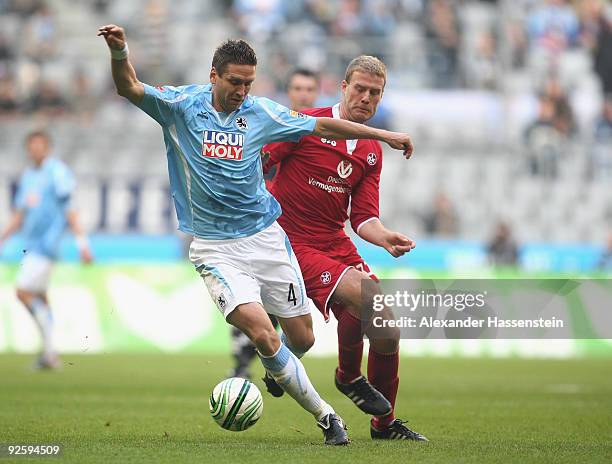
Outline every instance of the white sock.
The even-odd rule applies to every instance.
[[[53,343],[53,319],[50,307],[40,298],[34,298],[31,303],[31,312],[41,333],[43,349],[43,356],[49,356],[55,354]]]
[[[333,408],[320,397],[318,393],[314,388],[309,379],[302,363],[282,342],[279,349],[273,356],[267,357],[260,355],[263,364],[267,371],[283,389],[305,409],[309,412],[319,421],[328,414],[335,412]]]

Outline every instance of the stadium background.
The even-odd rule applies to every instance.
[[[149,83],[207,82],[213,49],[227,37],[244,37],[251,42],[259,55],[258,78],[251,93],[284,101],[284,77],[297,64],[321,72],[320,106],[336,102],[344,68],[351,58],[362,53],[381,56],[390,70],[384,100],[373,125],[411,133],[417,151],[408,163],[396,152],[386,150],[381,187],[381,218],[386,225],[416,238],[418,248],[398,261],[359,240],[359,250],[381,277],[608,276],[612,267],[612,108],[605,113],[605,92],[612,92],[612,15],[609,2],[593,0],[573,1],[328,0],[136,1],[0,0],[0,226],[8,219],[18,177],[27,163],[23,145],[24,135],[34,128],[48,128],[54,140],[54,152],[75,170],[79,183],[76,201],[92,242],[97,264],[87,268],[77,265],[75,244],[67,236],[50,292],[58,328],[57,342],[62,352],[97,353],[136,351],[228,353],[229,332],[185,256],[186,238],[178,234],[169,194],[161,130],[152,120],[115,94],[110,80],[108,49],[95,34],[98,26],[112,22],[126,27],[132,57],[140,79]],[[423,355],[572,357],[611,352],[608,342],[548,341],[403,341],[402,354]],[[13,282],[23,250],[16,235],[0,253],[0,352],[35,352],[39,343],[34,325],[14,296]],[[316,355],[336,353],[335,328],[316,315]],[[509,253],[493,256],[488,250],[500,222],[507,224],[513,238],[503,241]],[[511,253],[513,240],[517,245],[516,261]]]

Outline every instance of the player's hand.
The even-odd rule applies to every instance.
[[[391,230],[385,238],[384,244],[384,248],[393,256],[397,258],[401,256],[410,251],[416,247],[416,243],[412,240],[406,236],[398,232],[392,232]]]
[[[93,261],[93,255],[90,249],[88,247],[80,250],[80,259],[83,264],[91,264]]]
[[[116,50],[122,50],[125,46],[126,41],[126,37],[124,29],[116,25],[111,24],[99,28],[97,36],[103,36],[109,48]]]
[[[395,149],[402,150],[406,159],[409,159],[412,155],[414,148],[411,139],[409,135],[404,133],[390,132],[390,134],[386,141],[391,147]]]

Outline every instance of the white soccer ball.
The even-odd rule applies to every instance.
[[[242,431],[248,429],[258,421],[263,412],[263,398],[257,386],[250,381],[246,379],[234,377],[225,380],[216,385],[209,399],[209,404],[210,412],[212,417],[218,425],[225,429],[233,431]]]

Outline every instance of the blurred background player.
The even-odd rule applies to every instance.
[[[29,133],[25,142],[27,153],[33,165],[24,172],[19,183],[13,215],[0,236],[0,250],[7,238],[20,229],[24,240],[24,256],[16,283],[18,299],[23,303],[33,317],[42,337],[42,350],[36,364],[38,368],[58,368],[60,363],[53,339],[54,332],[52,311],[49,302],[47,291],[53,263],[57,256],[59,245],[67,225],[76,238],[82,262],[90,264],[92,257],[87,240],[80,225],[77,212],[72,208],[71,197],[75,187],[75,181],[72,173],[62,161],[50,156],[51,146],[49,135],[43,131]]]
[[[296,111],[314,107],[318,96],[319,84],[319,80],[317,74],[305,68],[296,68],[289,75],[287,86],[287,94],[290,109]],[[251,363],[256,356],[256,349],[245,334],[235,327],[232,327],[231,333],[232,341],[232,355],[234,359],[234,368],[231,369],[228,376],[233,377],[251,378],[250,368],[249,367]],[[276,166],[272,166],[271,168],[265,175],[266,181],[270,180],[274,177],[276,170]],[[278,322],[274,316],[269,315],[275,329],[279,327]],[[278,388],[279,393],[282,393],[282,389]]]
[[[276,221],[281,207],[266,189],[261,168],[260,150],[266,142],[301,139],[305,135],[315,134],[320,137],[353,138],[374,138],[385,141],[408,156],[412,154],[412,142],[407,134],[384,131],[330,118],[315,118],[296,113],[268,99],[248,95],[256,75],[257,58],[249,43],[229,39],[215,50],[207,85],[152,87],[139,81],[131,63],[124,29],[115,25],[106,25],[97,30],[110,47],[112,76],[118,93],[140,108],[160,124],[164,133],[172,193],[181,230],[194,236],[190,251],[190,259],[203,279],[210,295],[227,322],[245,332],[256,346],[266,371],[305,409],[313,415],[324,434],[326,444],[343,445],[349,443],[345,425],[330,405],[322,399],[312,385],[299,358],[314,344],[309,303],[303,292],[304,285],[300,270],[288,239]],[[282,343],[266,312],[277,315],[286,337]]]
[[[319,79],[317,74],[309,69],[301,68],[296,68],[289,76],[287,83],[287,96],[289,100],[289,105],[292,110],[297,111],[301,111],[315,106],[319,91]]]
[[[279,220],[289,236],[304,276],[307,293],[328,321],[330,308],[338,321],[339,366],[335,375],[335,386],[363,411],[374,416],[371,422],[371,437],[377,439],[404,439],[427,441],[424,436],[407,428],[393,414],[399,383],[399,333],[393,330],[380,335],[372,333],[361,313],[362,299],[361,279],[376,278],[343,230],[351,204],[350,219],[353,230],[363,239],[386,250],[394,257],[402,256],[415,247],[414,242],[403,234],[386,229],[379,219],[379,184],[382,165],[382,146],[374,140],[343,140],[308,136],[295,143],[277,143],[268,145],[263,149],[270,152],[270,158],[264,169],[278,162],[280,167],[270,189],[281,204],[283,212]],[[341,87],[341,102],[333,106],[304,111],[308,115],[333,117],[363,124],[373,116],[382,98],[387,76],[385,66],[377,57],[359,56],[349,63]],[[368,363],[368,380],[361,373],[363,346],[363,323],[370,340]]]

